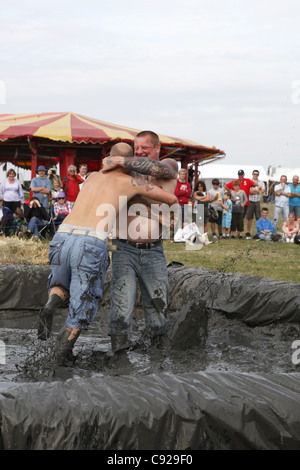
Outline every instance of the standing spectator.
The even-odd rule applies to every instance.
[[[221,202],[223,199],[224,193],[224,189],[220,188],[220,184],[219,180],[216,178],[212,180],[212,187],[209,191],[208,194],[210,198],[211,202],[211,207],[217,211],[218,215],[218,218],[219,219],[215,220],[210,217],[209,219],[210,225],[211,223],[212,238],[217,238],[215,227],[215,223],[216,225],[217,223],[219,236],[221,239],[222,235],[222,209]]]
[[[291,192],[291,188],[287,184],[287,178],[284,174],[280,178],[280,183],[276,185],[274,189],[275,193],[275,204],[273,218],[273,223],[275,231],[276,232],[279,219],[282,213],[284,223],[288,220],[289,206],[289,199]]]
[[[76,173],[76,169],[75,165],[70,165],[68,168],[68,175],[64,178],[63,179],[63,190],[66,196],[66,200],[70,202],[72,207],[73,207],[80,190],[79,188],[79,184],[84,182],[84,179]]]
[[[184,206],[188,204],[191,194],[191,187],[188,181],[187,180],[187,170],[183,168],[179,170],[179,176],[177,180],[177,184],[174,193],[178,200],[180,207],[181,205],[182,217],[182,225],[184,221]]]
[[[52,187],[50,180],[46,176],[47,171],[44,165],[40,165],[37,169],[38,176],[32,179],[30,187],[33,193],[33,198],[36,198],[45,209],[48,215],[49,207],[49,199],[51,195],[51,191]]]
[[[251,232],[252,222],[255,214],[256,222],[261,216],[261,208],[260,204],[261,196],[265,191],[265,186],[263,181],[259,180],[259,171],[255,169],[252,173],[252,180],[258,185],[250,188],[249,199],[249,203],[246,214],[247,224],[247,234],[249,235]],[[257,238],[256,234],[253,238]]]
[[[233,182],[233,191],[231,192],[232,210],[231,232],[232,234],[231,238],[235,238],[234,233],[237,229],[239,239],[243,238],[242,234],[243,230],[244,220],[243,216],[244,212],[244,206],[247,200],[246,193],[240,189],[240,182],[241,181],[237,180]]]
[[[54,179],[52,184],[53,186],[51,192],[51,197],[50,199],[51,207],[53,207],[57,199],[58,195],[62,190],[62,186],[59,180],[58,179]]]
[[[3,236],[3,235],[8,236],[12,235],[15,231],[16,227],[16,223],[14,220],[13,214],[9,208],[5,206],[3,206],[4,201],[2,196],[0,194],[0,235]]]
[[[290,190],[291,188],[291,193],[289,201],[289,212],[294,214],[294,215],[297,220],[300,216],[300,191],[299,176],[295,175],[292,179],[292,184],[289,184]]]
[[[206,186],[204,181],[198,181],[195,188],[193,195],[194,201],[194,212],[196,216],[195,221],[198,227],[203,226],[204,233],[207,233],[207,225],[209,218],[209,213],[208,206],[210,199],[206,192]],[[201,209],[199,208],[203,208],[203,212]],[[201,220],[202,218],[203,216],[203,220]]]
[[[229,191],[225,191],[223,198],[223,202],[221,202],[221,205],[223,209],[222,223],[223,231],[223,238],[229,238],[230,234],[230,230],[232,217],[232,203],[230,199],[231,195]]]
[[[84,180],[86,180],[88,171],[88,168],[86,164],[80,164],[79,169],[79,171],[78,175]],[[79,189],[81,190],[83,183],[80,183],[79,185]]]
[[[6,174],[7,178],[1,185],[0,190],[0,194],[4,200],[4,205],[10,209],[13,214],[18,206],[20,208],[23,203],[24,205],[24,195],[22,187],[20,181],[16,177],[16,173],[13,169],[9,169]]]
[[[268,208],[264,207],[261,211],[261,217],[257,220],[256,224],[257,232],[257,238],[261,240],[267,241],[271,241],[271,236],[275,231],[274,227],[272,223],[268,218]]]
[[[47,177],[51,182],[52,187],[53,189],[53,185],[54,181],[59,181],[60,185],[61,188],[62,186],[61,179],[57,172],[57,169],[55,167],[48,169]]]
[[[249,200],[250,188],[257,185],[258,184],[249,179],[244,177],[245,173],[242,169],[238,171],[238,178],[240,182],[240,189],[244,191],[245,192],[247,197],[247,201],[244,207],[244,215],[245,215],[249,204]],[[224,189],[227,190],[225,189],[232,191],[233,189],[233,180],[225,185]],[[251,239],[251,234],[247,231],[246,236],[245,234],[246,239]]]

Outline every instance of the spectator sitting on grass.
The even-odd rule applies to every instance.
[[[269,212],[268,208],[264,207],[261,211],[261,216],[256,223],[257,231],[257,237],[261,240],[267,241],[271,241],[271,236],[275,231],[275,229],[272,223],[268,217],[268,212]]]

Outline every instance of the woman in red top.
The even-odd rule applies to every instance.
[[[82,178],[77,174],[76,173],[76,169],[75,165],[70,165],[68,168],[68,174],[63,180],[63,190],[65,194],[67,201],[70,202],[72,207],[73,207],[79,192],[80,191],[79,184],[84,182],[84,179]]]

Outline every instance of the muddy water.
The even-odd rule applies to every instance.
[[[0,364],[0,389],[13,382],[65,380],[72,377],[88,377],[100,375],[130,375],[134,376],[165,372],[176,374],[200,371],[226,371],[250,373],[285,373],[299,371],[299,366],[292,364],[292,342],[299,338],[299,330],[292,325],[283,324],[254,327],[250,327],[240,322],[213,311],[208,312],[207,336],[205,343],[198,348],[177,350],[166,348],[162,350],[151,350],[148,338],[144,335],[144,317],[141,309],[136,309],[134,317],[133,331],[130,340],[132,346],[127,352],[114,357],[109,356],[110,340],[107,334],[109,307],[100,307],[96,320],[91,328],[80,336],[74,349],[76,360],[72,367],[58,368],[53,366],[52,358],[56,336],[64,322],[67,311],[61,308],[54,318],[53,338],[46,342],[38,341],[36,335],[37,312],[23,311],[2,311],[0,317],[0,339],[5,346],[5,364]]]

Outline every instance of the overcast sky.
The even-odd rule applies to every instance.
[[[225,164],[259,164],[265,166],[300,166],[300,135],[299,128],[300,100],[300,0],[142,0],[103,0],[18,1],[10,0],[1,11],[0,45],[0,113],[20,113],[70,111],[101,120],[138,129],[151,129],[159,133],[189,139],[208,146],[216,146],[227,153]]]

